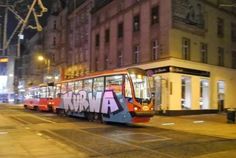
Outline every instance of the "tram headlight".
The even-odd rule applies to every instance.
[[[50,105],[51,105],[54,103],[52,102],[47,103]]]
[[[134,107],[134,110],[137,111],[138,109],[138,107]]]
[[[149,109],[149,107],[147,106],[143,106],[142,109],[144,111],[148,111]]]

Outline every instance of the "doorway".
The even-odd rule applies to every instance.
[[[191,108],[191,103],[192,101],[191,94],[192,96],[191,91],[191,77],[182,77],[181,80],[181,91],[182,89],[181,94],[181,109],[186,110],[190,110]]]
[[[224,100],[225,96],[225,82],[223,81],[218,81],[217,84],[217,95],[218,99],[217,97],[218,103],[218,108],[219,112],[223,112],[224,110],[224,106],[225,98]]]
[[[202,79],[200,82],[200,109],[209,109],[209,80],[205,79]]]

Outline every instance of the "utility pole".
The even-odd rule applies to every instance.
[[[3,38],[2,33],[2,18],[1,20],[2,16],[0,15],[0,56],[2,52],[1,51],[3,50],[2,46],[3,46],[2,36]]]
[[[32,4],[30,5],[28,5],[28,10],[27,14],[25,18],[21,17],[15,9],[15,5],[19,3],[22,3],[24,0],[19,1],[15,1],[13,5],[11,5],[9,4],[9,0],[5,0],[5,4],[0,4],[0,8],[1,7],[5,8],[4,24],[3,33],[3,45],[2,47],[3,55],[7,55],[7,50],[12,39],[15,35],[18,35],[17,52],[17,57],[20,57],[20,40],[21,40],[20,36],[22,36],[22,34],[26,26],[32,29],[37,29],[38,31],[42,31],[42,27],[39,22],[38,19],[38,17],[42,17],[43,13],[47,12],[47,8],[43,6],[42,0],[33,0]],[[8,13],[9,11],[14,14],[17,20],[19,20],[19,21],[13,32],[11,34],[9,38],[9,40],[7,34],[8,17]],[[29,25],[29,19],[31,15],[33,15],[35,20],[36,26]],[[40,9],[40,14],[36,13],[35,8],[35,7],[37,3]]]
[[[4,22],[4,26],[3,30],[4,28],[3,35],[3,56],[6,56],[7,54],[7,48],[4,46],[6,46],[7,36],[7,28],[8,14],[8,7],[6,7],[5,10]],[[6,5],[8,6],[8,0],[6,0]]]

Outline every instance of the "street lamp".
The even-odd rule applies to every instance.
[[[41,55],[40,55],[37,57],[38,61],[42,61],[40,62],[44,61],[47,66],[47,77],[45,78],[50,79],[52,78],[48,77],[51,75],[49,75],[50,73],[50,59],[47,58]]]
[[[40,55],[39,57],[38,55],[38,60],[41,61],[45,60],[44,59],[44,57]]]

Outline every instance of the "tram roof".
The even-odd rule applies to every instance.
[[[74,81],[86,79],[90,78],[94,78],[98,77],[107,76],[113,75],[124,74],[136,72],[141,73],[143,74],[144,72],[144,70],[140,68],[134,67],[130,68],[126,68],[116,69],[103,71],[95,72],[91,73],[87,75],[75,78],[62,81],[56,83],[74,82],[72,81]]]

